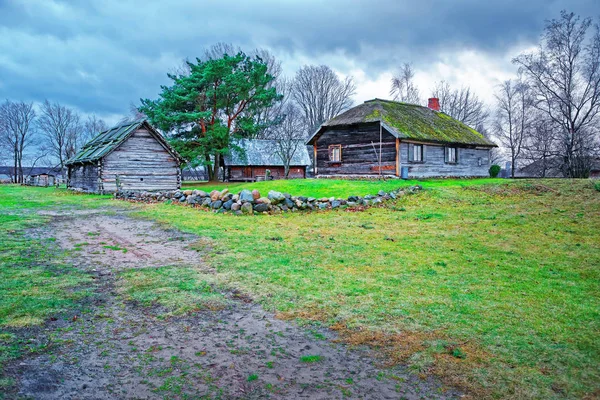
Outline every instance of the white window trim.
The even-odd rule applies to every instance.
[[[450,164],[457,164],[458,162],[458,148],[456,147],[445,147],[447,163]]]
[[[414,144],[413,147],[413,158],[412,156],[413,162],[419,163],[423,163],[423,145],[421,144]]]

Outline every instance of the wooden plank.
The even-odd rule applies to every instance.
[[[318,164],[317,151],[318,153],[317,146],[317,141],[315,141],[314,146],[314,175],[317,175],[318,171]]]
[[[395,168],[396,176],[400,177],[400,142],[399,138],[396,138],[395,142],[396,152],[396,163]]]

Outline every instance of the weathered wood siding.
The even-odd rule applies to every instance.
[[[133,133],[128,139],[115,150],[103,159],[101,165],[102,190],[106,192],[113,192],[117,190],[117,176],[121,190],[144,190],[148,191],[169,190],[180,188],[180,171],[177,160],[161,145],[152,134],[142,127]]]
[[[400,146],[401,160],[401,166],[409,166],[409,178],[437,177],[484,176],[489,176],[490,156],[490,149],[482,149],[458,147],[458,162],[454,164],[445,163],[445,147],[440,145],[424,145],[424,162],[409,162],[409,143],[403,141]]]
[[[72,189],[79,189],[90,192],[98,192],[99,186],[98,166],[96,162],[90,163],[74,165],[70,165],[68,168],[69,179],[68,180],[68,187]]]
[[[265,176],[267,168],[271,171],[271,177],[274,179],[283,179],[285,176],[285,170],[283,166],[232,166],[228,168],[228,180],[233,181],[239,180],[239,181],[256,179],[257,176]],[[306,178],[305,174],[306,166],[290,166],[290,169],[288,177],[292,179]]]
[[[379,175],[380,128],[378,123],[331,128],[326,131],[317,139],[317,175]],[[395,137],[385,130],[382,131],[381,162],[382,174],[391,175],[396,174],[396,146]],[[330,162],[329,145],[341,145],[341,163]]]

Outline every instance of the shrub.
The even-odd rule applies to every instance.
[[[493,164],[489,169],[489,171],[490,177],[495,178],[497,177],[501,170],[501,168],[499,165]]]
[[[594,188],[598,191],[600,192],[600,180],[597,180],[594,185]]]

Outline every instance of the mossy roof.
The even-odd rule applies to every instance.
[[[105,157],[117,148],[123,143],[139,128],[144,126],[176,159],[181,160],[181,157],[169,146],[160,133],[153,128],[146,120],[137,120],[139,121],[130,122],[118,125],[100,133],[84,145],[82,149],[73,157],[66,162],[66,165],[94,162]]]
[[[486,146],[495,147],[496,145],[472,128],[442,112],[436,111],[424,106],[386,100],[374,99],[365,102],[348,110],[323,124],[317,132],[307,141],[311,145],[317,137],[329,127],[379,122],[394,136],[403,139],[409,139],[441,143]]]

